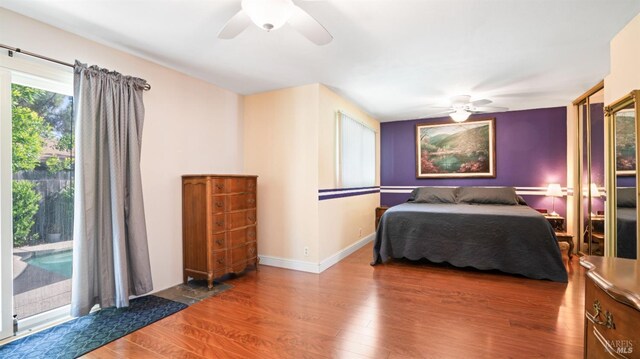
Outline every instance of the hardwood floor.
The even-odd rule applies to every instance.
[[[584,273],[574,255],[568,284],[537,280],[497,273],[454,268],[449,266],[398,261],[371,268],[372,247],[370,243],[346,259],[319,275],[261,266],[259,272],[252,271],[230,281],[235,288],[206,300],[87,354],[86,358],[373,358],[582,358],[583,342]]]

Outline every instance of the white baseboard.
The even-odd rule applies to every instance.
[[[288,269],[318,274],[329,268],[340,261],[364,246],[375,238],[375,233],[372,233],[349,246],[341,250],[329,257],[318,263],[290,259],[271,256],[259,255],[260,259],[260,265],[264,265]]]
[[[364,246],[375,239],[375,232],[364,237],[358,241],[343,249],[337,252],[331,256],[321,261],[319,265],[319,273],[324,271]]]
[[[282,268],[300,271],[314,273],[318,273],[318,265],[312,262],[296,260],[278,257],[261,255],[259,253],[259,264],[264,265]]]

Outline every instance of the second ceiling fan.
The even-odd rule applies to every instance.
[[[439,108],[446,109],[446,110],[430,114],[430,116],[442,114],[448,114],[456,122],[464,122],[469,118],[471,114],[504,111],[509,109],[505,107],[485,106],[492,103],[493,101],[486,99],[482,99],[471,101],[471,96],[467,95],[460,95],[452,98],[450,107],[433,107],[434,109]]]

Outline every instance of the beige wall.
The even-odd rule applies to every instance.
[[[640,15],[638,15],[617,34],[612,40],[610,44],[610,60],[611,71],[609,75],[605,77],[605,105],[611,104],[614,101],[626,95],[633,90],[640,89]]]
[[[252,95],[244,97],[244,158],[245,172],[259,175],[259,218],[258,239],[259,251],[264,263],[286,266],[313,271],[318,269],[324,260],[357,242],[362,238],[374,232],[374,209],[379,203],[379,193],[318,201],[318,189],[336,189],[336,111],[341,110],[366,123],[379,132],[380,123],[321,84],[313,84]],[[304,247],[309,248],[309,256],[304,255]]]
[[[94,64],[146,79],[153,88],[144,95],[146,112],[142,144],[142,156],[141,163],[147,225],[154,288],[158,290],[182,282],[181,211],[181,175],[188,173],[242,173],[242,144],[241,97],[237,94],[156,64],[44,24],[0,8],[0,43],[20,48],[71,63],[76,59],[89,64]]]
[[[379,193],[324,200],[319,202],[319,236],[321,240],[319,257],[321,261],[346,248],[374,232],[375,207],[381,202]],[[344,99],[326,87],[321,85],[320,90],[319,125],[319,139],[318,180],[320,189],[332,189],[337,188],[336,172],[336,111],[342,111],[373,128],[376,132],[376,185],[379,185],[380,131],[380,123],[352,103]]]
[[[264,256],[318,263],[318,203],[317,199],[318,181],[318,117],[319,85],[315,84],[251,95],[244,98],[244,167],[246,173],[258,175],[258,248],[260,256]],[[304,247],[309,247],[309,256],[304,255]]]
[[[346,100],[323,85],[320,85],[319,124],[319,160],[318,164],[319,168],[319,188],[324,189],[331,189],[337,187],[336,176],[336,111],[342,111],[357,120],[365,124],[376,131],[376,148],[380,149],[380,122],[373,118],[357,106]],[[379,164],[380,154],[378,149],[376,156],[376,185],[379,185],[379,180],[380,168]]]

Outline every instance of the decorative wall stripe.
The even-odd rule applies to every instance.
[[[380,193],[380,187],[376,186],[369,187],[354,188],[338,189],[320,189],[318,198],[321,200],[354,196],[363,195],[367,194]]]
[[[547,187],[515,187],[517,195],[531,195],[544,196],[546,195]],[[411,193],[412,190],[420,186],[383,186],[379,188],[381,193]],[[565,197],[567,193],[572,194],[573,190],[566,187],[561,188]],[[448,188],[456,186],[438,186],[436,187]],[[499,187],[497,186],[482,186],[485,187]]]
[[[369,186],[365,187],[345,188],[325,189],[319,189],[319,193],[333,192],[350,191],[362,190],[369,189],[374,189],[381,188],[378,186]]]

